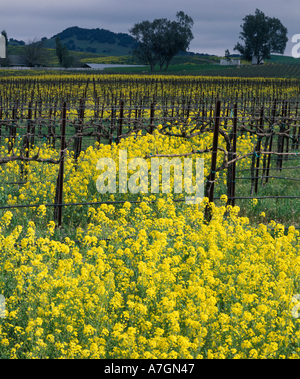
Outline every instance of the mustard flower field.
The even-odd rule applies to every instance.
[[[0,358],[17,359],[49,358],[128,359],[229,359],[300,358],[300,322],[298,317],[300,286],[300,233],[294,226],[260,218],[261,222],[254,225],[240,207],[228,205],[226,193],[226,170],[215,173],[220,199],[209,204],[207,196],[198,204],[186,204],[183,200],[186,194],[142,193],[98,193],[96,183],[99,173],[97,162],[102,158],[112,158],[119,169],[119,152],[126,150],[129,158],[152,156],[159,154],[183,154],[203,150],[212,145],[213,135],[211,131],[188,138],[175,137],[183,128],[179,120],[167,134],[162,132],[163,124],[157,124],[153,133],[135,132],[118,142],[93,141],[81,151],[76,160],[72,149],[67,149],[64,162],[63,223],[58,229],[53,217],[58,165],[48,162],[12,160],[0,166],[0,293],[5,299],[5,306],[0,307]],[[294,99],[299,95],[299,82],[276,85],[257,78],[256,95],[268,97],[274,93]],[[37,155],[44,159],[59,159],[60,150],[42,139],[30,149],[30,157]],[[245,132],[237,137],[237,152],[241,156],[252,152],[256,137]],[[32,93],[33,99],[43,94],[51,103],[51,89],[42,83],[51,79],[32,76],[32,80],[39,84]],[[240,92],[237,96],[233,80],[221,82],[218,91],[240,98],[248,92],[236,83]],[[91,89],[81,86],[77,91],[86,90],[87,101],[92,102],[95,91],[114,91],[110,84],[105,87],[105,78]],[[173,91],[177,78],[171,78],[164,84],[149,85],[149,91]],[[0,158],[11,156],[8,150],[9,139],[2,136]],[[132,78],[126,78],[134,94],[146,88]],[[204,159],[204,177],[209,176],[211,152],[201,154]],[[18,82],[21,100],[24,86],[33,85],[28,76]],[[248,169],[252,163],[251,156],[239,161],[239,169]],[[22,148],[22,139],[17,136],[13,152],[18,155]],[[215,89],[216,78],[209,87],[206,79],[204,91],[209,95]],[[191,119],[184,130],[189,133],[195,128]],[[226,140],[220,137],[219,148],[226,150]],[[94,112],[91,107],[86,113],[86,118],[92,118]],[[50,76],[53,83],[61,81],[63,77]],[[1,78],[0,87],[9,82],[9,78]],[[219,153],[216,166],[221,165],[223,156]],[[74,112],[72,105],[67,116],[71,119]],[[77,90],[70,87],[70,100]],[[212,219],[205,217],[208,208]],[[62,95],[57,87],[55,97]],[[255,198],[252,202],[253,209],[257,203]]]

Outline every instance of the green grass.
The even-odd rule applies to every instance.
[[[271,57],[270,59],[266,59],[265,62],[269,63],[294,65],[300,65],[300,59],[289,56],[275,55],[271,55]]]
[[[267,175],[261,170],[259,170],[259,176],[257,193],[251,194],[251,171],[239,171],[239,165],[237,162],[236,181],[236,197],[252,197],[257,198],[257,204],[254,206],[252,199],[236,199],[234,204],[239,206],[241,210],[239,215],[249,218],[251,225],[256,226],[261,223],[266,224],[273,220],[277,223],[281,223],[288,227],[292,225],[296,227],[300,227],[300,199],[294,198],[275,198],[278,196],[300,196],[300,168],[295,168],[300,166],[300,155],[292,156],[287,160],[283,159],[282,170],[277,170],[277,157],[272,155],[268,183],[265,183],[265,179],[260,178]],[[227,191],[220,179],[215,188],[215,197],[219,197]],[[260,158],[260,168],[263,168],[263,162]],[[216,204],[220,205],[220,201],[216,199]],[[260,216],[263,211],[266,216]],[[300,152],[300,150],[290,152]],[[268,198],[260,198],[261,197],[270,197]]]
[[[278,56],[272,55],[270,60],[266,60],[265,64],[258,66],[253,66],[250,62],[242,61],[241,67],[229,66],[221,66],[218,64],[221,58],[214,56],[206,56],[197,55],[193,56],[178,56],[174,57],[167,71],[160,71],[157,65],[151,74],[176,75],[216,76],[233,77],[255,77],[294,78],[300,78],[300,60],[290,57]],[[126,68],[113,68],[105,69],[105,73],[113,73],[128,74],[132,73],[137,74],[151,73],[150,69],[147,65],[146,67]],[[115,59],[112,63],[117,63]]]
[[[274,55],[261,66],[252,66],[250,62],[242,61],[241,67],[229,66],[219,66],[220,57],[204,55],[180,55],[174,57],[167,71],[160,71],[157,65],[152,74],[157,75],[179,75],[212,76],[237,77],[253,77],[294,78],[300,78],[300,59],[286,56]],[[101,54],[70,51],[78,65],[86,63],[129,64],[142,64],[126,52],[120,50],[112,51],[107,50]],[[151,73],[150,69],[147,65],[146,67],[131,67],[113,68],[105,69],[105,73],[118,74],[147,74]],[[49,67],[58,67],[59,64],[54,47],[47,49],[48,60],[46,65]],[[8,53],[16,55],[24,54],[24,46],[8,46]]]
[[[237,77],[251,77],[274,78],[300,78],[300,65],[274,64],[267,64],[259,66],[246,65],[241,67],[227,66],[223,66],[208,64],[195,64],[191,65],[187,64],[173,64],[175,65],[170,65],[167,71],[160,71],[157,66],[152,74],[175,75],[184,75],[207,76]],[[136,74],[151,73],[149,67],[143,67],[129,68],[123,67],[125,68],[113,68],[105,69],[105,73],[114,73],[127,74],[134,73]]]
[[[248,216],[251,220],[252,225],[273,220],[277,223],[281,223],[288,226],[292,225],[300,227],[300,199],[296,199],[276,198],[276,196],[300,196],[299,189],[300,173],[300,169],[293,169],[289,170],[284,168],[291,167],[300,166],[300,158],[285,162],[281,171],[274,168],[271,169],[269,175],[275,178],[269,178],[267,185],[260,180],[259,179],[258,191],[252,195],[258,197],[258,203],[254,207],[252,201],[248,200],[236,200],[236,203],[240,205],[243,215]],[[250,196],[250,180],[244,179],[246,180],[239,180],[236,196]],[[269,198],[259,199],[260,196],[272,196],[275,198]],[[239,173],[243,176],[249,176],[249,173]],[[260,216],[261,212],[265,213],[265,217]]]

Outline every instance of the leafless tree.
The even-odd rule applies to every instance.
[[[31,40],[27,46],[26,44],[24,51],[24,55],[28,65],[31,67],[43,65],[45,65],[47,61],[48,55],[47,51],[44,46],[44,41],[42,40],[39,41],[35,38],[32,42]]]

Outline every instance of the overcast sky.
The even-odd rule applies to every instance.
[[[86,28],[102,28],[117,32],[128,33],[128,29],[138,22],[160,18],[175,20],[177,11],[183,11],[194,19],[193,31],[194,39],[190,45],[190,51],[202,53],[216,54],[220,56],[224,55],[226,48],[233,54],[233,46],[238,42],[241,29],[242,19],[249,14],[254,14],[256,7],[264,12],[266,16],[279,18],[282,23],[288,30],[289,41],[284,55],[291,55],[292,44],[291,39],[294,34],[300,34],[300,0],[253,0],[249,1],[239,0],[117,0],[4,0],[0,6],[0,31],[5,29],[9,37],[27,42],[35,38],[50,37],[69,27],[74,26]]]

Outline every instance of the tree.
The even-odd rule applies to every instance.
[[[188,49],[189,45],[193,38],[193,35],[191,29],[193,25],[193,19],[185,14],[181,11],[176,14],[177,21],[168,22],[165,29],[163,36],[163,43],[160,47],[160,52],[161,56],[160,61],[160,69],[162,69],[163,64],[166,63],[165,70],[167,70],[169,64],[174,56],[181,51],[184,52]]]
[[[60,65],[66,68],[71,67],[74,63],[74,58],[70,55],[68,50],[66,46],[61,43],[59,35],[56,39],[56,52]]]
[[[136,24],[129,30],[130,34],[134,37],[137,43],[137,47],[134,51],[134,55],[142,62],[150,65],[150,70],[153,71],[156,64],[160,64],[160,69],[162,70],[165,64],[165,70],[168,68],[169,64],[174,56],[181,51],[186,51],[188,48],[193,36],[191,29],[193,25],[193,19],[181,11],[176,14],[177,21],[171,21],[164,18],[162,19],[156,19],[152,22],[148,21],[144,21]]]
[[[29,42],[29,44],[25,46],[24,53],[24,55],[28,65],[32,67],[39,65],[43,65],[46,63],[48,55],[46,50],[44,47],[44,41],[39,41],[36,39],[32,40],[34,41]]]
[[[287,35],[287,28],[283,26],[279,19],[266,16],[263,12],[256,8],[255,15],[248,15],[243,19],[244,23],[241,27],[243,32],[240,32],[240,39],[244,41],[244,45],[238,42],[234,48],[234,50],[239,51],[245,60],[251,60],[254,56],[257,61],[257,65],[261,63],[263,59],[270,58],[270,53],[278,53],[283,54],[288,40]]]
[[[6,43],[6,49],[8,45],[8,38],[6,30],[4,30],[0,33],[4,36]]]
[[[230,57],[230,52],[227,48],[225,51],[225,56],[226,60],[230,62],[231,58]]]
[[[129,31],[132,36],[136,39],[138,45],[135,49],[133,53],[142,63],[150,64],[150,69],[152,72],[159,59],[159,52],[157,47],[160,44],[159,39],[160,33],[160,29],[163,23],[163,20],[154,20],[153,22],[147,21],[143,21],[140,23],[134,25]]]

